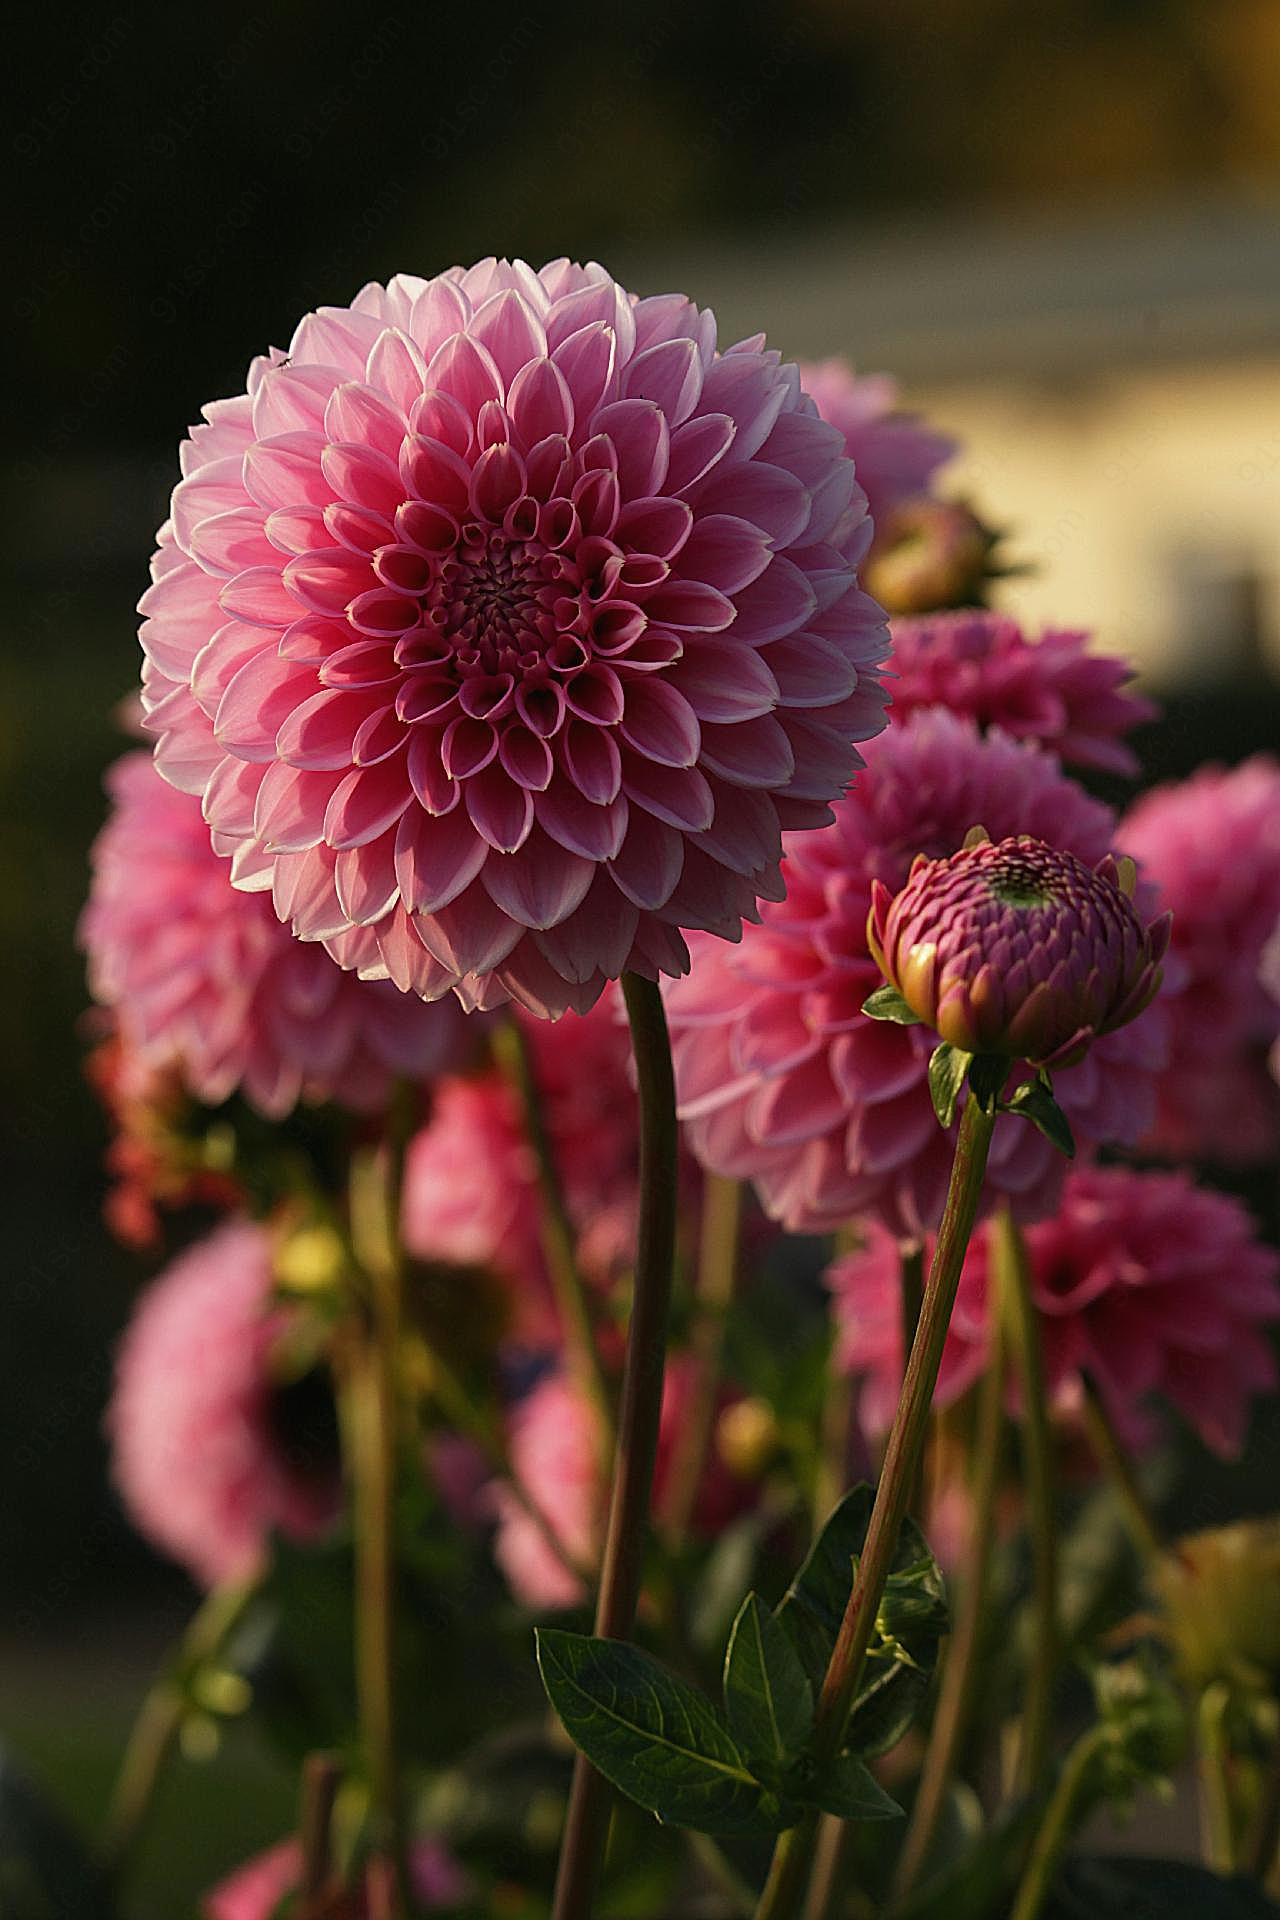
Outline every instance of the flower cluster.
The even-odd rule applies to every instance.
[[[625,967],[651,977],[686,969],[683,928],[734,936],[760,896],[779,893],[780,830],[817,823],[859,762],[854,743],[883,727],[885,625],[856,579],[872,530],[839,434],[820,420],[795,371],[755,339],[717,352],[713,317],[676,295],[633,301],[600,267],[491,261],[426,280],[403,276],[303,319],[287,351],[254,362],[245,395],[212,405],[182,448],[183,471],[142,604],[145,715],[165,777],[204,798],[205,814],[240,886],[270,888],[277,913],[304,939],[325,941],[342,964],[433,998],[455,987],[468,1006],[514,997],[541,1014],[586,1008]]]
[[[1230,1458],[1243,1448],[1251,1402],[1277,1385],[1276,1358],[1266,1329],[1280,1319],[1280,1256],[1260,1241],[1245,1208],[1232,1198],[1197,1187],[1185,1174],[1085,1166],[1069,1175],[1056,1215],[1025,1229],[1049,1389],[1055,1408],[1064,1418],[1078,1413],[1084,1376],[1096,1386],[1118,1430],[1132,1446],[1148,1446],[1156,1433],[1145,1404],[1155,1396],[1177,1409],[1210,1447]],[[902,1367],[899,1251],[888,1232],[872,1226],[864,1246],[829,1269],[842,1365],[866,1379],[861,1407],[870,1431],[884,1431],[896,1400]],[[984,1368],[993,1273],[993,1232],[980,1226],[967,1254],[939,1381],[938,1402],[946,1405],[970,1386]]]
[[[868,748],[868,765],[840,804],[831,827],[787,841],[786,901],[769,907],[736,949],[699,945],[694,973],[667,993],[682,1110],[695,1152],[708,1168],[753,1181],[768,1211],[793,1231],[824,1231],[872,1212],[901,1234],[917,1237],[940,1217],[952,1146],[936,1125],[926,1073],[936,1033],[871,1020],[860,1009],[883,979],[867,941],[867,920],[876,884],[900,889],[918,853],[939,859],[957,851],[976,824],[998,839],[1026,833],[1091,867],[1106,856],[1116,832],[1113,814],[1069,779],[1051,756],[939,709],[919,711]],[[1166,1060],[1163,1012],[1158,1002],[1135,1022],[1100,1040],[1085,1058],[1056,1077],[1054,1090],[1079,1142],[1135,1143],[1150,1125],[1154,1107],[1153,1071]],[[1053,1148],[1026,1124],[1006,1117],[996,1123],[988,1185],[1030,1216],[1053,1207],[1059,1176]]]

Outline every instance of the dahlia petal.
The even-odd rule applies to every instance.
[[[573,400],[575,420],[580,423],[591,420],[610,387],[613,377],[615,349],[615,334],[607,323],[598,320],[583,327],[560,342],[553,350],[551,358],[565,380]]]
[[[403,448],[397,462],[372,447],[358,443],[332,442],[325,445],[320,460],[325,486],[324,504],[337,500],[389,518],[394,516],[404,497],[404,483],[402,479],[406,458]]]
[[[355,690],[322,690],[296,701],[280,721],[274,747],[280,758],[296,768],[318,771],[345,770],[352,766],[352,746],[355,733],[369,716],[384,712],[387,698],[380,687]]]
[[[410,413],[410,428],[414,434],[439,443],[458,455],[465,456],[471,452],[474,438],[473,419],[454,396],[435,389],[429,389],[414,404]]]
[[[436,960],[454,976],[486,972],[500,965],[524,937],[524,929],[494,903],[480,880],[475,880],[453,899],[429,915],[420,916],[414,923],[421,941]]]
[[[406,417],[403,405],[389,397],[390,391],[380,381],[373,386],[357,380],[340,385],[331,393],[325,408],[323,424],[326,437],[331,442],[367,445],[390,462],[395,463],[406,431]]]
[[[734,623],[740,607],[710,585],[697,580],[671,577],[662,583],[646,600],[646,613],[655,624],[687,631],[708,632],[722,631]],[[757,638],[753,628],[746,637]]]
[[[175,488],[170,507],[174,539],[183,551],[190,552],[190,543],[199,525],[208,519],[245,506],[244,453],[238,451],[198,469]]]
[[[221,698],[214,721],[214,734],[223,749],[245,760],[265,760],[275,756],[277,735],[313,682],[309,670],[281,660],[275,650],[265,650],[251,657],[232,678]]]
[[[791,707],[829,707],[854,691],[859,681],[858,669],[837,646],[811,633],[799,633],[768,644],[763,656],[777,684],[782,704]]]
[[[366,364],[366,378],[370,388],[387,396],[395,410],[407,419],[410,408],[427,387],[426,364],[417,345],[400,328],[392,327],[381,332],[370,350]],[[384,446],[379,450],[394,454],[394,446]]]
[[[655,767],[632,752],[623,756],[623,790],[628,798],[660,820],[685,831],[695,832],[710,828],[714,814],[714,803],[707,779],[697,767]]]
[[[702,764],[707,770],[736,785],[762,788],[788,786],[795,774],[796,762],[795,750],[787,731],[773,714],[762,714],[730,724],[713,723],[702,716]],[[687,696],[697,708],[697,697],[686,688]]]
[[[274,633],[233,622],[219,627],[209,642],[195,657],[190,670],[190,694],[207,716],[215,714],[222,697],[232,680],[247,661],[264,653],[274,657],[279,652]]]
[[[362,375],[369,350],[382,329],[382,315],[325,307],[304,317],[295,330],[289,349],[289,359],[295,363],[309,363],[335,366],[358,377]]]
[[[341,772],[300,772],[281,761],[274,761],[266,768],[257,787],[250,827],[263,847],[277,853],[305,852],[323,842],[326,811],[341,776]],[[209,812],[210,823],[234,832],[231,822]]]
[[[236,838],[243,838],[255,832],[255,812],[257,797],[267,769],[228,756],[219,758],[219,763],[203,791],[202,814],[212,831]]]
[[[700,410],[701,414],[727,413],[735,422],[733,456],[735,463],[741,463],[759,451],[773,427],[788,396],[786,383],[777,373],[750,356],[723,356],[708,369],[702,384]]]
[[[718,862],[745,877],[750,877],[782,859],[781,835],[776,806],[766,794],[713,782],[716,813],[712,825],[706,832],[691,836],[692,843]]]
[[[640,810],[633,810],[629,813],[627,831],[621,848],[608,864],[609,873],[622,894],[644,913],[665,906],[679,881],[685,857],[685,842],[681,834],[660,820]]]
[[[533,791],[544,791],[552,777],[555,762],[545,739],[518,722],[509,722],[502,732],[499,743],[499,760],[509,776],[520,786]],[[590,732],[594,737],[600,731],[591,727]]]
[[[665,497],[631,498],[621,509],[613,532],[619,544],[636,552],[670,562],[682,549],[694,525],[693,511],[685,502]]]
[[[324,817],[324,837],[327,844],[336,851],[352,847],[362,847],[392,827],[412,804],[412,795],[405,768],[397,763],[384,763],[372,768],[354,768],[342,778],[334,791]]]
[[[244,452],[242,465],[243,487],[253,501],[266,510],[304,505],[323,507],[333,496],[322,469],[322,458],[326,449],[325,437],[317,431],[301,431],[279,435],[252,443]]]
[[[341,615],[358,596],[372,593],[378,584],[367,557],[337,547],[301,555],[289,560],[282,579],[289,592],[281,597],[289,607],[289,619],[297,617],[297,607],[289,604],[289,595],[309,611],[323,615]]]
[[[810,493],[800,480],[785,469],[759,459],[726,467],[722,466],[708,474],[695,493],[699,516],[724,513],[736,516],[758,528],[778,549],[792,546],[806,530],[810,516]],[[847,585],[848,571],[843,568],[838,577]]]
[[[673,685],[655,676],[629,680],[625,690],[624,712],[619,730],[624,740],[638,753],[664,766],[687,768],[694,766],[699,756],[700,732],[697,715],[686,697]]]
[[[334,879],[339,904],[350,921],[359,927],[375,923],[388,915],[400,896],[395,857],[397,832],[394,828],[370,842],[344,849],[338,854],[334,867]]]
[[[450,812],[459,802],[461,789],[445,770],[441,761],[439,738],[418,727],[412,733],[407,758],[407,770],[415,795],[428,814],[439,816]]]
[[[599,804],[607,804],[620,792],[622,761],[616,741],[606,729],[575,718],[566,723],[561,742],[561,752],[566,772],[582,794],[589,800]]]
[[[598,871],[579,911],[556,928],[540,931],[533,936],[538,949],[565,979],[582,985],[597,975],[616,980],[625,969],[639,923],[638,909],[622,895],[606,871]]]
[[[700,513],[694,530],[680,555],[679,570],[681,577],[706,583],[727,596],[732,596],[759,577],[770,563],[772,548],[769,537],[748,520],[731,515]]]
[[[260,440],[294,431],[312,431],[323,427],[328,396],[343,377],[341,370],[333,366],[281,364],[265,373],[252,399],[252,435]]]
[[[227,581],[217,596],[224,614],[248,624],[267,628],[284,629],[298,617],[299,607],[289,592],[277,566],[259,566],[244,570]]]
[[[722,641],[702,640],[689,648],[667,676],[670,685],[677,688],[702,722],[733,723],[769,714],[779,705],[779,685],[766,659],[749,646],[739,644],[732,634]]]
[[[623,499],[637,500],[657,495],[666,477],[670,440],[670,421],[661,408],[650,400],[632,397],[600,408],[593,423],[596,432],[607,435],[616,453],[619,485]]]
[[[816,595],[806,576],[785,555],[777,554],[761,577],[737,595],[736,632],[741,639],[757,646],[782,638],[804,626],[817,609]]]
[[[625,369],[622,384],[626,398],[652,400],[673,427],[678,427],[691,415],[704,389],[703,369],[696,344],[691,340],[677,338],[664,341],[637,354]]]
[[[486,401],[504,399],[504,385],[496,364],[485,347],[465,333],[459,332],[444,342],[432,357],[427,370],[427,385],[455,398],[469,415],[474,417]]]
[[[620,795],[605,805],[589,803],[567,779],[557,775],[544,791],[532,798],[539,823],[554,840],[569,851],[595,861],[607,860],[616,856],[626,834],[629,812],[626,800]]]
[[[465,516],[470,504],[470,469],[464,459],[444,444],[421,435],[412,435],[403,443],[399,465],[400,480],[419,498],[454,515]],[[397,494],[402,489],[397,481]]]
[[[297,506],[274,509],[263,521],[261,509],[254,509],[271,550],[271,563],[280,568],[279,554],[295,555],[333,543],[334,538],[325,519],[333,507]]]
[[[580,905],[593,878],[593,862],[568,851],[535,825],[527,841],[517,854],[493,857],[487,862],[481,878],[492,899],[516,921],[525,927],[545,929],[557,925]]]
[[[461,807],[435,818],[408,809],[399,823],[396,845],[396,867],[401,893],[407,912],[431,916],[453,901],[481,872],[490,850]]]
[[[468,328],[469,337],[487,350],[498,372],[505,392],[521,370],[532,361],[544,360],[548,350],[547,336],[541,321],[521,294],[512,288],[494,296],[477,309]]]
[[[470,301],[462,290],[443,276],[430,281],[413,299],[408,330],[429,360],[444,342],[464,328],[470,319],[472,310]]]
[[[507,405],[518,440],[527,451],[553,436],[571,436],[574,423],[574,405],[567,381],[552,361],[544,357],[531,360],[517,372],[508,387]]]
[[[534,821],[534,801],[529,791],[513,782],[496,760],[466,782],[464,791],[467,810],[476,829],[494,850],[500,853],[514,853],[527,839]]]
[[[209,572],[230,576],[249,569],[278,564],[278,557],[264,531],[261,511],[248,505],[201,520],[194,528],[189,547],[191,554]]]
[[[369,767],[383,763],[408,745],[408,734],[391,704],[387,704],[381,711],[372,713],[358,727],[352,741],[352,758],[356,767]]]

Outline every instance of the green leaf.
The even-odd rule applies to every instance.
[[[0,1748],[0,1913],[16,1920],[107,1920],[112,1908],[103,1879],[83,1843],[56,1808],[17,1767],[8,1753]]]
[[[906,1026],[922,1024],[920,1016],[915,1013],[898,990],[889,984],[885,984],[873,992],[863,1003],[861,1012],[874,1019],[887,1021]]]
[[[726,1653],[723,1689],[729,1726],[758,1776],[776,1781],[803,1750],[812,1728],[814,1706],[811,1685],[787,1634],[754,1593],[749,1594],[736,1618]]]
[[[1256,1884],[1242,1877],[1224,1878],[1194,1863],[1129,1857],[1099,1858],[1078,1857],[1066,1862],[1045,1910],[1045,1920],[1280,1920],[1280,1909]]]
[[[1074,1140],[1067,1118],[1055,1100],[1051,1090],[1042,1080],[1036,1079],[1020,1085],[1003,1110],[1026,1117],[1050,1142],[1054,1147],[1068,1158],[1074,1158],[1076,1150]]]
[[[928,1071],[929,1087],[936,1116],[943,1128],[950,1128],[954,1121],[957,1104],[973,1055],[944,1042],[935,1049],[930,1059]]]
[[[831,1769],[809,1787],[804,1797],[824,1811],[846,1820],[865,1822],[901,1818],[904,1810],[880,1786],[864,1763],[849,1752],[838,1758]]]
[[[666,1824],[719,1834],[769,1834],[796,1824],[800,1811],[754,1777],[740,1748],[704,1696],[641,1651],[624,1643],[542,1628],[536,1634],[538,1662],[547,1694],[574,1742],[598,1770],[622,1792]]]
[[[920,1531],[910,1519],[903,1524],[862,1681],[850,1722],[848,1746],[861,1755],[884,1752],[901,1737],[913,1720],[926,1693],[946,1619],[945,1585]],[[776,1611],[815,1689],[821,1685],[851,1589],[854,1567],[863,1550],[875,1491],[865,1484],[849,1492],[833,1512]],[[881,1629],[886,1621],[894,1623],[892,1638],[886,1639]]]

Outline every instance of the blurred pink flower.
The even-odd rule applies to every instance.
[[[1082,631],[1048,628],[1035,641],[1008,615],[973,609],[892,621],[894,646],[891,721],[898,724],[921,706],[942,705],[975,721],[980,728],[997,727],[1007,735],[1039,743],[1069,765],[1119,774],[1134,774],[1139,762],[1124,736],[1156,715],[1156,705],[1126,688],[1132,671],[1120,658],[1088,652],[1088,635]]]
[[[681,1108],[692,1149],[707,1169],[753,1181],[769,1214],[793,1231],[824,1231],[871,1211],[898,1233],[914,1238],[940,1216],[953,1146],[936,1121],[927,1086],[927,1062],[938,1036],[923,1027],[904,1028],[866,1018],[861,1004],[883,981],[868,949],[866,928],[874,881],[901,888],[916,852],[938,857],[956,852],[971,827],[982,824],[995,839],[1026,832],[1091,864],[1108,852],[1114,831],[1113,814],[1065,775],[1053,757],[939,709],[928,709],[889,731],[869,749],[867,769],[840,803],[832,827],[787,841],[787,894],[735,948],[700,944],[693,976],[667,990]],[[1159,1001],[1136,1021],[1099,1041],[1082,1061],[1055,1076],[1055,1092],[1080,1142],[1132,1143],[1150,1126],[1154,1072],[1165,1060],[1165,1021]],[[989,1164],[988,1191],[1006,1194],[1027,1218],[1052,1206],[1064,1171],[1061,1157],[1027,1122],[1006,1116],[997,1122]]]
[[[115,1484],[136,1527],[159,1549],[185,1565],[199,1583],[209,1586],[249,1577],[259,1568],[273,1530],[300,1541],[318,1537],[334,1519],[341,1503],[337,1467],[324,1440],[305,1430],[290,1433],[287,1408],[272,1372],[272,1356],[289,1323],[288,1310],[274,1306],[270,1239],[263,1227],[234,1220],[182,1255],[142,1295],[122,1340],[107,1419]]]
[[[509,1434],[512,1471],[572,1560],[590,1568],[596,1562],[604,1501],[599,1478],[594,1419],[591,1409],[564,1375],[549,1373],[513,1410]],[[497,1481],[491,1491],[498,1524],[494,1554],[514,1593],[525,1605],[540,1609],[560,1609],[578,1604],[585,1597],[582,1585],[564,1564],[509,1487]],[[711,1537],[749,1504],[753,1496],[752,1484],[734,1475],[712,1447],[692,1515],[694,1532]],[[653,1493],[654,1510],[661,1510],[675,1445],[690,1399],[695,1376],[687,1354],[668,1358]],[[722,1388],[719,1407],[731,1405],[737,1396]]]
[[[271,1920],[285,1897],[296,1889],[303,1861],[297,1839],[283,1840],[241,1866],[207,1894],[201,1904],[205,1920]],[[413,1843],[410,1864],[414,1895],[427,1910],[457,1905],[467,1897],[467,1878],[457,1861],[443,1844],[435,1840],[421,1840]],[[344,1920],[368,1920],[370,1904],[363,1889],[353,1894],[348,1907],[342,1907]]]
[[[386,1098],[397,1075],[418,1076],[459,1065],[474,1038],[457,1006],[429,1007],[387,982],[362,982],[347,975],[318,947],[304,947],[279,923],[267,900],[234,889],[226,862],[214,852],[197,802],[161,781],[148,754],[130,753],[106,777],[114,810],[92,849],[93,880],[79,935],[88,955],[90,990],[113,1013],[122,1046],[136,1073],[176,1068],[193,1096],[215,1106],[238,1089],[264,1115],[280,1119],[302,1098],[334,1098],[355,1109],[372,1108]]]
[[[856,373],[842,356],[800,363],[800,375],[805,390],[816,404],[821,417],[843,434],[847,453],[854,461],[858,481],[867,496],[868,511],[878,527],[892,508],[908,498],[927,492],[937,469],[954,455],[958,443],[922,423],[916,415],[899,410],[897,384],[889,375]]]
[[[1266,1052],[1280,1036],[1280,1007],[1261,978],[1262,955],[1280,916],[1280,761],[1259,754],[1230,771],[1206,765],[1185,781],[1159,786],[1138,800],[1121,821],[1117,839],[1161,890],[1162,902],[1173,910],[1171,954],[1185,976],[1180,990],[1168,996],[1171,1039],[1168,1068],[1158,1082],[1158,1117],[1148,1145],[1171,1158],[1205,1158],[1231,1165],[1250,1165],[1272,1158],[1280,1145],[1280,1097],[1267,1072]]]
[[[1156,1434],[1148,1404],[1154,1396],[1175,1406],[1212,1449],[1229,1458],[1242,1450],[1251,1400],[1277,1386],[1276,1356],[1265,1327],[1280,1319],[1280,1256],[1260,1241],[1241,1203],[1198,1186],[1183,1174],[1085,1166],[1069,1174],[1057,1216],[1026,1228],[1044,1349],[1047,1385],[1058,1413],[1071,1418],[1080,1407],[1082,1374],[1089,1374],[1128,1445],[1147,1446]],[[882,1229],[870,1228],[865,1247],[830,1268],[841,1365],[864,1378],[860,1407],[869,1432],[884,1432],[891,1419],[902,1374],[898,1263],[893,1240]],[[984,1367],[992,1233],[983,1225],[970,1243],[944,1356],[936,1401],[946,1405],[972,1384]]]
[[[404,1231],[407,1247],[420,1259],[491,1268],[503,1279],[515,1306],[515,1332],[538,1343],[554,1337],[555,1321],[541,1238],[537,1160],[527,1137],[520,1100],[503,1073],[492,1069],[478,1076],[446,1078],[436,1089],[429,1121],[409,1146],[404,1191]],[[587,1278],[603,1286],[619,1276],[633,1258],[638,1196],[638,1140],[635,1096],[631,1080],[629,1035],[611,990],[587,1016],[566,1015],[554,1028],[532,1018],[523,1019],[544,1114],[571,1218],[578,1231],[578,1259]]]
[[[342,964],[435,998],[455,987],[468,1006],[515,998],[540,1015],[585,1009],[626,967],[653,978],[688,966],[682,928],[734,937],[760,898],[779,895],[780,829],[819,825],[860,760],[852,744],[883,727],[885,619],[856,581],[872,529],[840,437],[820,421],[795,372],[756,338],[717,354],[714,317],[678,295],[633,301],[600,266],[488,261],[426,280],[403,275],[302,320],[288,350],[254,362],[245,395],[211,405],[182,448],[182,472],[143,601],[144,706],[165,777],[202,798],[238,886],[271,888],[277,913],[304,939],[325,941]]]

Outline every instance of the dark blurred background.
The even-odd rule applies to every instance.
[[[111,710],[137,677],[134,611],[184,429],[204,401],[237,390],[251,354],[287,340],[300,313],[401,268],[424,274],[492,252],[597,257],[642,291],[678,286],[716,309],[730,338],[763,325],[788,355],[836,352],[902,377],[905,398],[966,442],[954,477],[1042,570],[1010,586],[1007,605],[1095,627],[1103,645],[1131,653],[1171,714],[1146,745],[1160,773],[1276,743],[1280,656],[1280,8],[1269,0],[901,0],[889,7],[815,0],[789,5],[720,0],[614,9],[545,4],[356,9],[325,3],[232,8],[30,9],[25,49],[10,39],[4,140],[20,225],[4,292],[14,381],[3,454],[8,617],[0,649],[3,1010],[4,1339],[0,1349],[0,1724],[90,1812],[100,1799],[125,1703],[189,1598],[128,1534],[107,1490],[100,1424],[112,1345],[140,1271],[100,1228],[104,1129],[81,1075],[83,982],[74,936],[105,762],[119,749]],[[235,1853],[279,1829],[283,1786],[264,1781],[250,1832],[239,1818]],[[228,1855],[203,1797],[201,1859]]]

